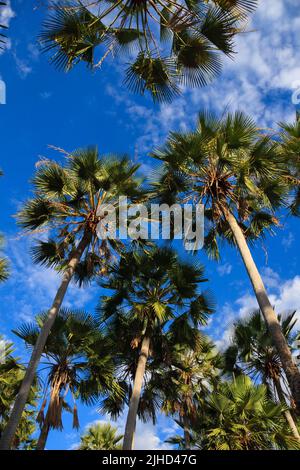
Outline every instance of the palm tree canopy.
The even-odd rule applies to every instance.
[[[297,112],[297,119],[293,124],[281,123],[281,131],[282,153],[289,156],[289,166],[291,173],[291,182],[293,186],[293,197],[290,206],[291,214],[300,217],[300,116]]]
[[[179,322],[184,318],[188,319],[193,326],[206,325],[207,318],[213,311],[213,302],[208,292],[199,292],[199,285],[207,280],[204,276],[204,269],[201,265],[180,260],[178,256],[171,248],[155,248],[145,251],[141,250],[129,252],[124,255],[119,263],[111,265],[107,280],[100,283],[102,287],[112,290],[113,294],[102,299],[98,308],[102,321],[110,318],[120,307],[123,312],[139,322],[141,326],[141,331],[160,325],[164,326],[168,321]]]
[[[99,329],[99,323],[90,315],[80,311],[70,311],[62,308],[59,313],[44,348],[41,371],[42,377],[45,376],[44,393],[44,398],[38,420],[40,424],[44,424],[44,409],[50,394],[48,421],[51,428],[62,429],[62,410],[72,411],[65,399],[70,392],[74,404],[73,413],[73,427],[79,427],[77,413],[76,398],[89,405],[94,404],[102,394],[112,389],[117,397],[119,390],[113,378],[114,368],[110,353],[110,346],[104,338]],[[41,328],[48,314],[41,314],[36,319],[36,323],[23,324],[14,332],[17,336],[24,340],[29,347],[34,347]]]
[[[221,55],[233,56],[234,50],[234,37],[243,27],[249,13],[256,9],[257,0],[221,0],[207,1],[155,0],[106,2],[98,0],[89,7],[90,2],[64,1],[51,4],[52,12],[45,21],[40,38],[44,50],[53,52],[52,61],[58,67],[68,70],[82,60],[90,67],[100,67],[109,53],[115,56],[127,54],[130,63],[126,73],[125,82],[132,91],[142,93],[149,92],[155,101],[171,100],[179,91],[179,85],[203,86],[219,72],[221,67]]]
[[[282,414],[285,407],[280,404],[276,404],[268,398],[267,390],[264,385],[254,385],[249,377],[241,375],[230,382],[220,383],[219,387],[209,396],[204,414],[199,419],[198,424],[193,426],[196,433],[194,439],[200,448],[208,450],[238,450],[299,449],[299,441],[292,436]]]
[[[250,316],[235,323],[233,332],[231,342],[224,354],[224,363],[225,371],[237,374],[243,373],[249,375],[255,382],[260,381],[267,385],[272,393],[273,397],[276,396],[276,388],[274,391],[274,382],[281,382],[285,383],[284,389],[288,391],[288,386],[283,371],[281,362],[277,351],[271,339],[266,325],[260,311],[254,311]],[[280,323],[282,330],[291,350],[293,350],[297,334],[295,327],[297,323],[296,312],[293,312],[284,316],[278,315],[278,319]]]
[[[120,442],[123,438],[123,436],[117,434],[118,430],[109,423],[97,423],[91,425],[87,430],[81,437],[81,442],[78,450],[120,450],[121,448]]]
[[[204,204],[206,221],[205,247],[211,257],[219,258],[218,238],[223,237],[230,243],[234,243],[232,233],[226,221],[226,210],[233,212],[247,240],[251,242],[279,223],[274,213],[275,209],[287,203],[290,188],[287,177],[288,171],[285,159],[279,151],[279,145],[259,129],[251,118],[240,112],[228,115],[220,119],[206,112],[199,113],[197,127],[193,132],[171,133],[164,147],[154,152],[153,156],[163,162],[163,166],[159,181],[153,184],[153,196],[170,204],[179,201],[191,201]]]
[[[98,149],[94,147],[75,151],[71,154],[65,154],[65,160],[63,164],[50,160],[42,160],[38,166],[36,173],[33,179],[34,197],[25,203],[24,207],[18,214],[18,224],[30,233],[51,232],[48,241],[40,240],[33,249],[33,258],[35,262],[59,269],[65,268],[76,245],[83,236],[87,236],[88,242],[82,258],[75,271],[75,279],[80,285],[92,279],[94,275],[103,273],[110,258],[111,252],[122,248],[122,244],[108,236],[101,238],[97,233],[97,226],[101,218],[98,211],[107,204],[113,205],[118,211],[119,196],[127,196],[129,201],[137,201],[142,195],[141,186],[141,180],[135,176],[138,166],[131,163],[127,156],[99,156]]]
[[[24,376],[25,370],[24,366],[20,363],[18,358],[14,357],[14,349],[13,344],[8,342],[0,335],[1,362],[0,363],[0,437],[9,418],[9,412]],[[39,388],[36,382],[31,390],[24,413],[18,427],[14,438],[13,445],[13,449],[30,449],[34,442],[32,438],[32,435],[36,429],[36,413],[33,407],[35,407],[38,398]]]
[[[168,364],[162,364],[154,373],[152,379],[152,387],[161,397],[161,409],[167,415],[173,416],[178,424],[182,426],[192,422],[197,418],[205,399],[217,384],[220,377],[220,373],[221,357],[211,341],[207,338],[203,337],[196,348],[192,349],[178,344],[174,346],[171,352],[171,357]]]

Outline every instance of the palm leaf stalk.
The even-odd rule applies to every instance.
[[[35,191],[34,198],[28,201],[18,215],[19,224],[30,233],[50,230],[51,237],[48,242],[40,241],[33,249],[34,260],[49,267],[54,267],[63,274],[61,282],[32,352],[31,358],[21,387],[12,410],[9,422],[0,442],[0,449],[9,449],[21,416],[33,379],[47,340],[63,301],[72,277],[81,284],[92,279],[96,274],[104,275],[108,263],[112,255],[122,249],[122,244],[108,237],[101,238],[97,232],[98,223],[102,220],[98,211],[107,204],[111,204],[118,208],[119,196],[127,196],[129,201],[141,198],[140,181],[134,177],[138,166],[131,164],[128,157],[99,156],[97,148],[90,148],[76,151],[65,155],[65,164],[61,165],[55,161],[45,160],[39,165],[33,181]]]
[[[134,92],[143,94],[149,92],[154,101],[169,101],[180,92],[180,85],[204,86],[220,72],[222,54],[231,57],[234,53],[234,38],[243,29],[248,15],[255,10],[257,2],[253,0],[243,1],[228,1],[216,0],[212,2],[197,2],[174,0],[121,0],[114,2],[95,1],[92,8],[80,1],[52,3],[51,8],[52,12],[45,21],[40,38],[43,49],[52,54],[51,61],[58,67],[68,71],[82,60],[91,68],[101,67],[107,55],[120,56],[128,54],[130,61],[125,76],[125,84]],[[96,50],[100,50],[100,58],[96,59]]]
[[[277,317],[268,297],[263,281],[248,246],[280,223],[274,213],[279,207],[286,207],[291,188],[288,178],[288,166],[287,157],[280,152],[279,143],[262,134],[252,119],[242,113],[230,114],[220,119],[206,113],[200,113],[197,130],[187,133],[171,133],[164,148],[153,153],[154,157],[163,161],[164,165],[160,179],[154,186],[153,195],[161,200],[174,201],[193,201],[204,204],[206,220],[206,228],[205,247],[211,257],[219,258],[218,240],[222,238],[238,248],[253,288],[258,303],[268,327],[268,331],[277,350],[289,385],[296,409],[300,413],[300,373],[295,363]]]
[[[208,315],[213,311],[209,297],[203,293],[199,293],[199,283],[205,281],[203,274],[203,267],[180,261],[177,256],[172,250],[155,248],[145,253],[135,252],[130,254],[117,266],[113,267],[107,282],[102,283],[102,286],[114,291],[114,295],[104,298],[99,308],[103,321],[114,317],[121,308],[124,315],[135,321],[135,330],[130,330],[134,335],[131,342],[132,348],[139,351],[136,367],[134,371],[133,387],[129,403],[129,407],[124,434],[123,450],[132,450],[137,416],[146,369],[150,359],[156,354],[155,341],[168,329],[177,330],[178,339],[186,342],[187,334],[206,321]]]

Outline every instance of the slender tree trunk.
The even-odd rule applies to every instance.
[[[47,412],[47,413],[40,433],[36,448],[36,450],[44,450],[45,448],[48,437],[49,432],[50,430],[49,419],[49,406]]]
[[[186,415],[183,416],[184,434],[185,448],[186,450],[190,450],[191,447],[190,442],[189,424],[189,421]]]
[[[91,235],[86,230],[77,248],[73,253],[71,257],[67,268],[63,275],[62,280],[55,297],[52,305],[48,313],[48,316],[41,330],[34,348],[23,380],[19,392],[17,396],[7,425],[3,433],[0,443],[0,450],[9,450],[15,433],[23,412],[34,379],[35,373],[46,343],[48,337],[57,315],[60,309],[70,282],[74,273],[75,269],[79,262],[84,251],[89,244]]]
[[[293,361],[292,356],[285,337],[282,332],[281,327],[276,314],[270,302],[263,282],[252,256],[243,233],[234,216],[227,210],[225,216],[230,227],[239,250],[250,279],[260,308],[265,320],[273,342],[277,350],[286,376],[290,387],[291,393],[295,403],[297,413],[300,414],[300,371]]]
[[[291,413],[288,409],[284,413],[287,422],[295,438],[300,442],[300,437],[297,426],[296,425]],[[285,404],[286,404],[286,402],[281,386],[280,381],[274,379],[274,383],[277,393],[279,401]]]
[[[144,336],[142,343],[141,350],[137,366],[132,394],[130,399],[129,408],[126,424],[124,437],[123,444],[123,450],[132,450],[133,444],[134,435],[136,424],[138,407],[140,399],[142,387],[143,380],[147,361],[148,360],[150,344],[150,337]]]

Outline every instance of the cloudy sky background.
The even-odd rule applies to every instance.
[[[6,51],[0,55],[0,77],[7,85],[7,105],[0,106],[1,134],[1,167],[6,175],[0,182],[1,212],[0,230],[6,235],[6,253],[11,258],[12,277],[0,290],[0,331],[6,338],[14,340],[11,329],[21,322],[32,320],[35,314],[49,306],[59,280],[54,272],[33,265],[28,253],[32,240],[19,234],[12,216],[30,195],[30,180],[37,160],[42,156],[57,157],[47,146],[51,144],[70,150],[97,143],[101,152],[126,152],[138,159],[145,173],[152,165],[147,154],[154,147],[162,143],[169,130],[193,128],[199,109],[207,108],[221,114],[225,111],[240,109],[252,115],[260,126],[275,129],[278,122],[284,120],[292,121],[295,116],[295,106],[292,102],[292,95],[299,96],[297,89],[300,85],[300,19],[298,0],[263,0],[248,26],[248,32],[241,35],[237,42],[237,54],[234,60],[225,60],[223,74],[211,85],[203,89],[187,90],[171,104],[154,107],[149,99],[130,94],[122,84],[121,64],[107,62],[99,73],[91,74],[81,66],[68,75],[55,71],[38,48],[36,41],[43,15],[33,0],[13,0],[2,11],[0,22],[9,25],[9,38]],[[300,320],[299,221],[283,217],[277,234],[256,245],[254,256],[263,275],[273,303],[279,312],[297,309]],[[257,306],[243,267],[235,251],[224,247],[222,261],[218,264],[207,261],[204,253],[199,254],[199,260],[205,264],[207,276],[210,280],[208,287],[214,294],[217,304],[216,312],[207,330],[221,349],[229,342],[234,319],[245,316]],[[167,448],[164,440],[175,432],[176,424],[161,416],[158,426],[137,424],[136,448]],[[100,292],[92,286],[84,291],[71,286],[64,305],[93,311]],[[71,429],[71,417],[65,416],[65,433],[52,432],[47,445],[49,449],[73,448],[80,436]],[[80,408],[81,432],[91,421],[108,419],[99,415],[96,409]],[[18,356],[27,357],[22,344],[16,341]],[[121,432],[125,423],[123,418],[118,423]]]

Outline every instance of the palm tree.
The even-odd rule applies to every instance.
[[[129,159],[125,156],[119,158],[112,155],[108,158],[99,155],[97,148],[87,148],[65,155],[65,164],[61,165],[55,161],[45,160],[39,165],[33,181],[34,187],[34,197],[28,201],[18,215],[19,224],[31,233],[50,231],[49,241],[40,241],[33,250],[34,260],[49,267],[55,267],[62,272],[62,280],[32,353],[25,377],[15,402],[7,428],[0,442],[0,449],[8,449],[23,411],[33,378],[49,334],[61,306],[70,282],[73,277],[81,284],[95,275],[103,275],[111,256],[111,249],[122,249],[122,244],[108,237],[98,237],[97,227],[106,204],[110,204],[118,209],[119,196],[127,196],[129,201],[140,197],[139,181],[134,176],[138,166],[130,163]]]
[[[183,329],[191,330],[192,326],[197,327],[205,322],[208,314],[212,313],[210,302],[206,295],[198,292],[199,284],[205,280],[203,276],[203,268],[186,262],[179,261],[178,257],[173,251],[168,249],[155,248],[146,252],[133,252],[124,257],[119,264],[112,267],[107,282],[103,282],[102,286],[113,291],[113,295],[103,299],[99,308],[102,321],[106,321],[122,309],[123,315],[128,316],[130,320],[131,347],[138,350],[138,358],[134,375],[134,381],[129,406],[123,444],[123,450],[132,450],[137,415],[147,363],[151,360],[151,356],[155,354],[155,343],[165,328],[170,328],[170,323],[180,324]]]
[[[207,338],[201,338],[196,349],[188,349],[179,344],[173,351],[171,362],[171,366],[162,368],[158,370],[154,377],[155,386],[159,389],[163,396],[162,408],[163,412],[169,415],[177,417],[177,423],[183,428],[184,434],[183,449],[191,449],[191,438],[190,431],[193,421],[198,418],[199,409],[203,406],[204,400],[218,382],[220,373],[219,369],[221,365],[221,358],[214,346]]]
[[[41,432],[37,444],[37,450],[44,450],[50,429],[63,429],[62,414],[64,410],[73,412],[73,427],[79,429],[79,423],[76,400],[80,399],[84,404],[93,404],[101,394],[112,388],[116,393],[116,386],[113,380],[113,365],[110,355],[110,347],[101,335],[98,322],[88,314],[78,311],[60,310],[46,343],[42,357],[42,372],[45,376],[45,381],[42,404],[37,419],[41,427]],[[29,323],[21,325],[15,332],[30,347],[34,346],[38,336],[47,316],[47,312],[36,317],[36,324]],[[71,409],[67,402],[68,395],[72,395],[73,409]],[[48,411],[44,414],[48,402]]]
[[[292,449],[300,449],[299,441],[290,433],[282,414],[285,407],[281,404],[276,404],[268,398],[267,388],[263,385],[254,385],[249,377],[241,375],[230,382],[221,383],[217,389],[210,395],[207,401],[206,416],[206,422],[201,416],[194,439],[202,450],[257,450]]]
[[[281,140],[282,153],[286,156],[288,156],[290,162],[291,180],[293,195],[292,201],[290,205],[291,214],[300,217],[300,115],[298,112],[297,114],[296,120],[293,124],[281,123],[281,127],[282,131],[280,136]]]
[[[109,423],[97,423],[91,425],[87,430],[81,437],[81,442],[78,450],[121,450],[121,446],[119,443],[123,438],[123,436],[117,434],[118,430]]]
[[[227,372],[244,373],[248,375],[255,381],[262,381],[268,388],[274,398],[285,405],[291,401],[291,397],[286,395],[284,390],[288,391],[288,385],[284,376],[280,359],[278,354],[271,340],[266,326],[260,311],[255,311],[247,318],[239,321],[235,323],[231,343],[224,354],[225,362],[225,369]],[[295,341],[296,335],[293,330],[297,322],[294,311],[283,319],[279,314],[278,318],[284,335],[291,350]],[[285,409],[284,414],[294,436],[300,443],[300,438],[298,430],[290,410]]]
[[[13,344],[7,341],[0,335],[0,422],[0,438],[9,418],[9,410],[13,403],[16,394],[24,377],[25,370],[24,366],[20,363],[19,359],[13,356],[14,350]],[[12,443],[12,449],[29,450],[35,445],[35,441],[32,436],[36,429],[36,415],[35,408],[39,393],[39,386],[35,383],[31,389],[22,418],[18,427]]]
[[[125,82],[132,91],[143,94],[148,91],[156,102],[170,100],[179,93],[181,84],[199,87],[208,83],[221,69],[221,55],[233,56],[234,50],[234,38],[243,28],[248,14],[256,9],[257,0],[215,0],[209,4],[203,2],[172,0],[120,1],[106,3],[100,0],[93,2],[94,10],[78,1],[68,2],[66,1],[51,5],[53,11],[45,20],[40,38],[44,50],[53,52],[51,61],[58,67],[67,71],[83,60],[91,69],[100,68],[108,55],[116,56],[128,53],[131,62],[126,72]],[[100,55],[96,58],[98,50]]]
[[[161,200],[165,200],[169,203],[175,201],[191,201],[204,204],[206,220],[206,229],[205,246],[210,256],[219,257],[218,238],[222,238],[238,248],[254,290],[258,303],[266,322],[272,340],[277,350],[298,411],[300,413],[300,373],[294,362],[286,340],[281,329],[280,324],[268,297],[264,284],[250,251],[249,244],[279,223],[275,215],[275,209],[287,204],[290,187],[288,180],[288,164],[279,151],[279,144],[262,134],[252,119],[239,112],[234,115],[228,115],[219,120],[213,116],[206,113],[200,113],[197,128],[194,132],[178,133],[171,133],[164,148],[155,152],[153,156],[164,162],[164,169],[160,179],[155,185],[155,193]]]

